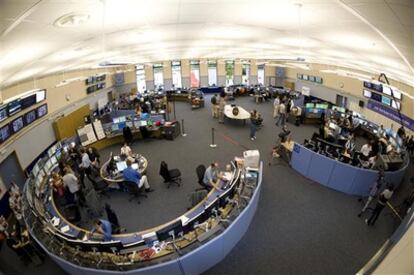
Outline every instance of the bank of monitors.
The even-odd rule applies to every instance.
[[[0,107],[0,121],[2,121],[6,119],[7,119],[8,115],[7,105],[4,105]]]
[[[40,118],[46,115],[48,111],[47,104],[43,104],[45,105],[42,105],[36,109],[37,113],[37,118]]]
[[[25,125],[29,125],[30,124],[34,121],[35,121],[37,117],[36,114],[36,110],[33,110],[29,112],[24,115],[24,121]]]
[[[0,143],[3,143],[9,139],[11,135],[10,127],[9,124],[6,125],[0,128]]]
[[[173,239],[172,235],[173,236],[177,239],[179,235],[183,234],[183,227],[181,219],[180,219],[173,223],[172,223],[161,229],[156,232],[157,237],[160,242],[162,241],[169,240]]]
[[[10,123],[12,132],[13,134],[19,132],[22,128],[23,130],[24,125],[23,118],[22,116],[14,120]]]

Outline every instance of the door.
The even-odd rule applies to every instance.
[[[347,108],[347,97],[345,97],[341,95],[337,95],[336,98],[336,104],[337,106]]]
[[[12,181],[16,183],[20,188],[22,191],[26,178],[21,168],[15,152],[12,152],[0,165],[0,173],[2,180],[6,187],[7,188],[9,188]]]

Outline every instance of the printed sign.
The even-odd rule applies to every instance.
[[[413,131],[414,131],[414,120],[402,114],[401,115],[401,119],[399,113],[395,110],[376,102],[372,101],[368,101],[367,108],[376,112],[400,124],[402,123],[404,127],[405,127]]]
[[[302,91],[301,91],[303,95],[308,96],[310,96],[310,88],[306,86],[302,86]]]

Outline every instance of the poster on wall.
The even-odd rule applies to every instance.
[[[302,86],[302,91],[301,89],[302,94],[306,96],[310,96],[310,88],[306,86]]]

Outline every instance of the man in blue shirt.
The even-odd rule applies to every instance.
[[[106,220],[102,219],[97,219],[95,222],[94,226],[95,226],[93,230],[92,229],[91,234],[93,234],[96,232],[102,235],[103,235],[103,240],[106,241],[111,241],[112,237],[112,227],[110,222]]]
[[[141,175],[138,171],[131,167],[132,163],[133,162],[129,159],[126,160],[127,168],[123,170],[123,179],[127,181],[136,183],[138,186],[138,188],[142,188],[144,185],[146,193],[147,192],[151,192],[155,190],[151,189],[147,179],[146,175]]]
[[[220,190],[220,188],[218,186],[218,180],[220,177],[217,172],[219,166],[217,162],[213,162],[206,170],[204,174],[203,181],[204,187],[205,185],[208,189],[215,188],[216,190]]]

